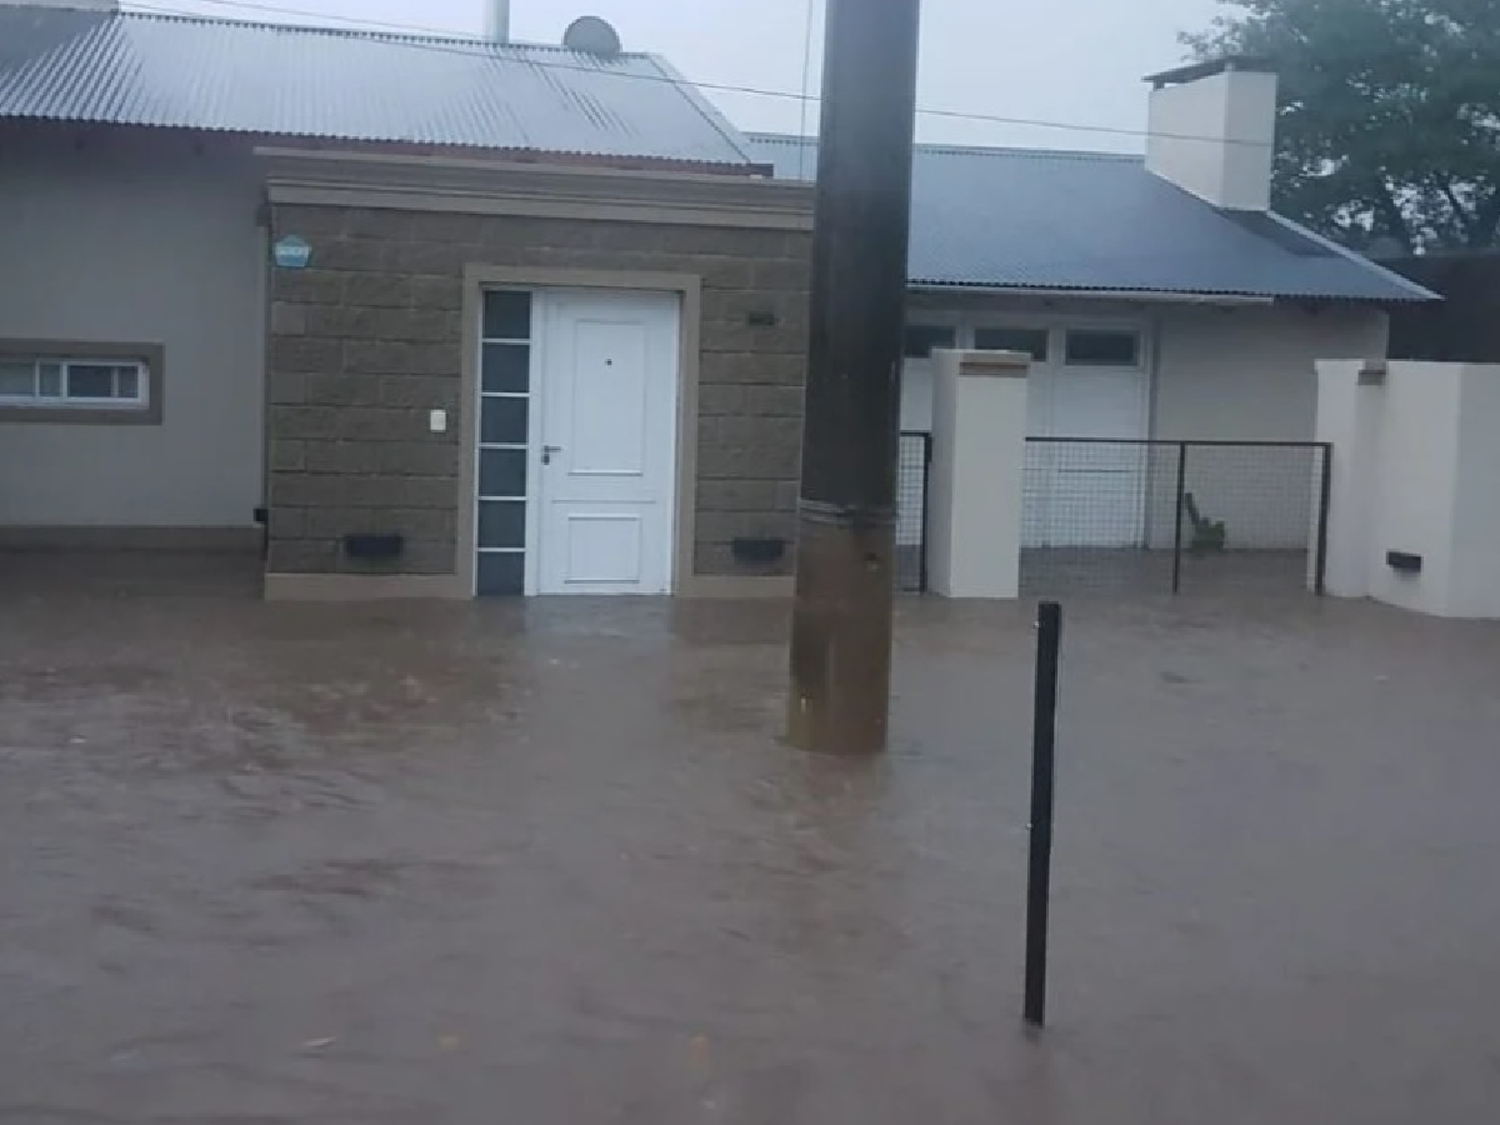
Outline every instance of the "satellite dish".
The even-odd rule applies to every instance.
[[[586,15],[575,20],[567,29],[563,38],[563,45],[572,50],[607,58],[618,56],[622,51],[622,45],[618,33],[608,22],[599,17]]]

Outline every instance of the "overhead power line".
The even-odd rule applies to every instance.
[[[493,45],[477,37],[467,40],[452,30],[420,25],[348,17],[250,0],[195,0],[202,4],[263,14],[289,16],[316,21],[330,21],[373,34],[401,35],[409,38],[409,48],[470,58],[480,57]],[[1263,147],[1263,142],[1188,133],[1153,133],[1148,130],[936,108],[918,107],[917,115],[936,119],[1144,139],[1153,138]],[[805,105],[820,102],[819,95],[743,85],[696,81],[665,74],[623,73],[611,76],[621,81],[650,82],[703,91],[801,102]],[[132,10],[149,14],[204,20],[204,13],[127,0]],[[532,59],[528,65],[561,72],[575,72],[598,76],[603,72],[596,68]],[[259,21],[277,27],[276,21]]]
[[[808,116],[811,103],[810,91],[815,33],[816,0],[806,0],[805,34],[802,76],[799,136],[808,136]],[[798,179],[804,178],[806,152],[804,147],[798,152]]]

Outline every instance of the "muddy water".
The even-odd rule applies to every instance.
[[[635,605],[288,607],[181,588],[125,598],[106,583],[75,589],[43,584],[0,605],[0,1123],[722,1122],[772,1125],[1061,1123],[1480,1122],[1500,1104],[1500,629],[1426,623],[1370,607],[1308,604],[1076,606],[1068,635],[1058,827],[1054,1026],[1039,1044],[1018,1029],[1029,645],[1025,609],[979,612],[931,601],[902,608],[893,753],[877,763],[807,758],[779,745],[785,625],[778,607]]]

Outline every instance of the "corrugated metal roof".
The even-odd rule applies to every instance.
[[[741,166],[749,162],[742,137],[661,59],[638,53],[607,59],[559,48],[153,15],[0,6],[0,117],[9,117],[511,150]]]
[[[1430,292],[1280,217],[1218,209],[1148,172],[1141,157],[1107,154],[921,145],[915,149],[909,275],[913,285],[1390,301],[1433,300]],[[783,177],[812,179],[816,174],[817,142],[794,137],[750,136],[752,150]]]

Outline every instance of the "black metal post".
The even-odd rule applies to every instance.
[[[922,502],[920,529],[921,542],[919,560],[919,574],[920,592],[927,593],[929,585],[929,564],[928,560],[930,517],[930,484],[933,449],[933,439],[930,432],[921,433],[923,455]]]
[[[1174,542],[1171,591],[1174,595],[1180,594],[1183,550],[1183,522],[1185,515],[1187,451],[1187,442],[1179,442],[1178,447],[1178,460],[1176,482]]]
[[[885,749],[888,723],[893,608],[900,381],[906,285],[920,0],[829,0],[812,255],[809,344],[788,726],[789,741],[809,751],[871,755]]]
[[[1034,711],[1033,755],[1027,897],[1024,1017],[1027,1023],[1040,1029],[1045,1024],[1052,840],[1053,836],[1055,736],[1062,619],[1060,604],[1045,601],[1039,606]]]
[[[1314,565],[1314,591],[1317,596],[1323,596],[1326,591],[1326,579],[1330,513],[1332,493],[1332,445],[1325,444],[1320,447],[1321,459],[1321,477],[1319,485],[1319,506]]]

